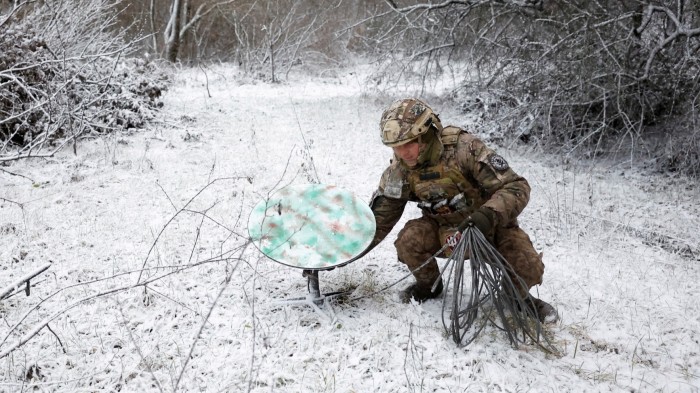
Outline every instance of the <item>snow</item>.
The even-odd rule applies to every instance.
[[[524,147],[498,150],[532,185],[532,200],[519,220],[545,258],[545,283],[532,291],[558,308],[562,320],[546,330],[561,355],[550,355],[530,344],[512,348],[503,334],[492,326],[467,348],[458,348],[444,332],[439,299],[421,304],[400,304],[397,293],[410,279],[381,293],[333,306],[338,320],[331,323],[308,306],[281,306],[278,301],[307,294],[302,272],[267,260],[247,240],[247,219],[252,206],[280,186],[318,181],[346,188],[368,201],[392,153],[378,139],[378,122],[382,109],[396,98],[416,94],[409,85],[386,91],[367,88],[361,68],[321,79],[295,75],[285,84],[245,83],[234,68],[181,69],[165,99],[163,114],[147,130],[129,135],[112,135],[80,143],[75,156],[70,149],[49,160],[18,162],[3,168],[0,211],[0,288],[50,262],[53,266],[33,280],[30,297],[21,292],[1,302],[0,353],[15,349],[2,360],[0,391],[32,391],[375,392],[647,392],[698,392],[700,388],[700,306],[695,298],[699,292],[700,198],[698,184],[682,177],[650,174],[622,165],[577,162],[536,154]],[[396,259],[392,243],[402,224],[420,213],[411,207],[387,239],[363,259],[320,275],[322,292],[354,288],[357,296],[367,295],[400,279],[407,271]],[[444,123],[472,127],[472,119],[438,100],[450,87],[448,82],[426,93]]]

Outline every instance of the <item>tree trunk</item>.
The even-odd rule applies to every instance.
[[[155,21],[156,17],[155,12],[155,0],[150,0],[150,4],[149,11],[150,16],[149,18],[151,30],[152,38],[153,51],[154,57],[158,56],[158,46],[157,33]]]
[[[168,23],[168,27],[166,30],[166,59],[171,62],[176,62],[178,57],[180,45],[180,36],[181,22],[184,5],[183,1],[179,0],[173,0],[172,3],[170,19]]]
[[[274,44],[271,38],[270,41],[270,48],[269,46],[270,53],[271,73],[271,77],[272,83],[277,83],[275,72],[274,51]]]

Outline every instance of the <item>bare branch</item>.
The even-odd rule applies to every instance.
[[[2,21],[0,21],[0,27],[3,27],[7,22],[11,20],[12,16],[26,5],[29,4],[36,2],[36,0],[26,0],[19,3],[17,3],[13,4],[13,9],[6,15]]]
[[[52,266],[52,263],[47,263],[39,268],[27,274],[6,287],[0,290],[0,300],[4,299],[9,294],[17,289],[24,284],[28,285],[30,280],[35,277],[42,273],[46,270]]]
[[[186,202],[184,206],[177,211],[168,221],[159,232],[146,255],[144,259],[141,272],[143,272],[149,259],[151,254],[157,245],[158,241],[165,231],[174,220],[182,213],[186,212],[189,205],[200,195],[207,189],[214,184],[222,181],[235,180],[246,179],[250,179],[245,177],[230,177],[226,178],[218,178],[213,180],[208,183]],[[136,282],[138,285],[141,281],[142,273],[140,273]]]
[[[673,22],[674,28],[674,32],[664,39],[660,40],[656,47],[654,47],[647,58],[643,74],[639,78],[640,82],[649,78],[652,66],[657,54],[667,46],[681,37],[687,37],[700,36],[700,28],[690,29],[685,28],[674,13],[669,9],[670,8],[652,5],[648,5],[645,15],[646,21],[636,30],[639,35],[650,22],[654,13],[661,13],[665,14],[667,18]]]
[[[225,290],[227,289],[233,274],[236,270],[237,265],[229,271],[225,279],[224,283],[219,290],[216,296],[212,302],[207,313],[204,317],[196,334],[192,344],[186,357],[174,386],[173,391],[177,391],[190,359],[191,359],[197,342],[200,338],[208,321],[222,296]],[[240,250],[241,256],[250,243],[246,243],[245,247]]]
[[[180,39],[182,39],[186,33],[202,19],[214,10],[222,6],[234,3],[237,0],[227,0],[218,2],[206,8],[206,3],[200,4],[196,11],[194,16],[188,21],[184,24],[180,32]]]

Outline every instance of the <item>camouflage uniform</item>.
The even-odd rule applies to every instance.
[[[399,260],[413,270],[422,264],[442,247],[448,237],[456,232],[456,227],[480,207],[489,208],[494,214],[495,227],[490,240],[528,287],[520,290],[526,295],[529,288],[542,282],[544,267],[541,257],[535,250],[528,236],[518,225],[517,218],[528,202],[530,191],[528,182],[512,170],[506,161],[476,137],[457,127],[442,127],[438,122],[437,127],[440,152],[433,160],[416,168],[409,168],[396,156],[382,175],[378,189],[373,197],[371,207],[377,223],[377,232],[368,251],[385,238],[399,220],[408,201],[418,202],[423,214],[421,218],[410,220],[400,232],[395,242]],[[434,260],[414,274],[418,285],[430,286],[439,276],[438,264]],[[457,200],[451,205],[443,202]],[[444,206],[438,206],[441,200]]]

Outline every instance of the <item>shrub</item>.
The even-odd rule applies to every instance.
[[[160,96],[167,86],[167,79],[154,63],[133,57],[133,41],[126,42],[119,30],[114,29],[112,18],[117,10],[114,5],[104,0],[66,0],[24,9],[5,20],[6,32],[0,36],[0,144],[0,160],[5,161],[27,157],[52,154],[70,141],[92,135],[143,127],[161,105]]]
[[[461,101],[481,97],[482,102],[497,102],[495,110],[489,111],[484,123],[491,126],[500,125],[503,137],[539,144],[567,154],[578,154],[593,157],[604,154],[636,158],[654,158],[659,167],[699,174],[700,134],[698,110],[700,106],[700,6],[698,2],[662,0],[652,1],[593,2],[576,0],[546,1],[505,0],[497,2],[445,2],[437,4],[419,2],[383,15],[385,29],[377,36],[388,61],[385,75],[405,78],[410,70],[424,73],[418,77],[424,81],[433,75],[450,71],[453,63],[468,63],[466,70],[458,70],[463,89],[457,96]]]

